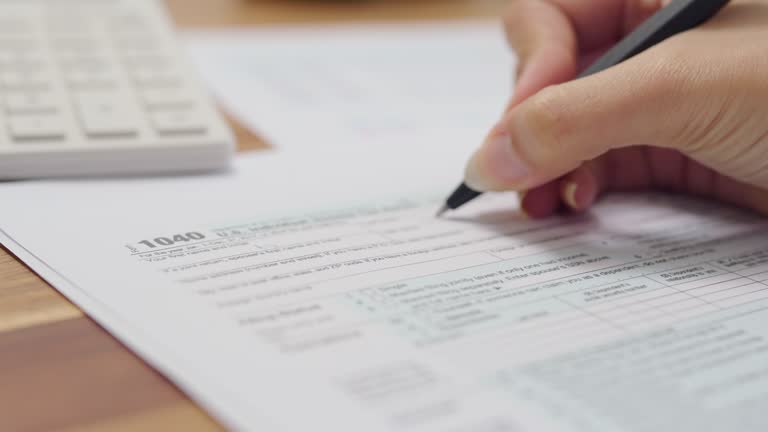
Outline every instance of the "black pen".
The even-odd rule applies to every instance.
[[[612,67],[676,34],[689,30],[708,20],[727,4],[729,0],[673,0],[670,4],[658,11],[614,46],[588,68],[581,73],[577,78],[585,77]],[[454,210],[483,194],[474,190],[462,183],[449,198],[437,214],[438,217],[450,210]]]

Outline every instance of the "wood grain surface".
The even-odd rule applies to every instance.
[[[0,249],[0,431],[133,431],[202,431],[221,430],[220,426],[170,382],[147,365],[4,249]],[[206,28],[306,22],[410,20],[497,16],[507,0],[271,0],[165,0],[178,26],[184,28]],[[268,144],[232,122],[242,152],[264,148]]]

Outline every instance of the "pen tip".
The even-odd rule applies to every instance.
[[[440,208],[436,214],[436,217],[439,218],[443,216],[446,212],[450,210],[450,208],[446,205],[444,205],[441,209]]]

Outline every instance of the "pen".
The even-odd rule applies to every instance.
[[[673,0],[670,4],[659,10],[609,50],[589,67],[580,74],[577,78],[585,77],[609,68],[649,48],[674,35],[693,28],[709,19],[727,4],[729,0]],[[480,196],[483,192],[475,191],[463,183],[449,196],[444,205],[437,213],[437,218],[450,210],[454,210]]]

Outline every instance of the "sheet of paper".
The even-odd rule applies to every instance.
[[[500,21],[460,21],[456,22],[417,22],[410,24],[367,23],[340,25],[289,26],[249,30],[201,31],[185,34],[185,40],[192,58],[222,104],[231,114],[279,147],[304,148],[339,143],[356,145],[382,143],[391,144],[425,131],[451,137],[460,134],[476,145],[498,118],[511,93],[515,59],[506,45]]]
[[[588,215],[532,222],[516,215],[514,197],[492,194],[441,221],[432,216],[452,176],[447,168],[423,175],[428,149],[417,147],[412,159],[370,149],[348,149],[340,160],[355,160],[355,164],[321,167],[312,151],[241,156],[232,175],[179,179],[37,182],[0,185],[2,243],[233,429],[267,431],[347,431],[492,432],[545,431],[765,431],[768,384],[768,226],[765,220],[731,209],[667,197],[612,197]],[[382,167],[398,166],[397,177]]]

